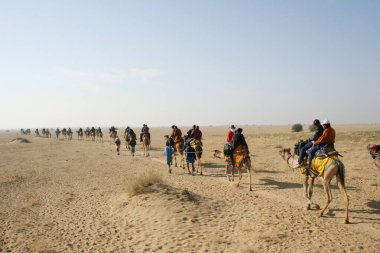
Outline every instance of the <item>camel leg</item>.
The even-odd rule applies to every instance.
[[[326,203],[325,205],[319,214],[319,217],[322,217],[329,204],[330,204],[332,200],[332,196],[331,192],[330,183],[328,180],[327,182],[325,178],[323,181],[323,184],[324,188],[327,198]]]
[[[241,170],[242,166],[236,169],[238,169],[238,178],[239,178],[237,186],[239,186],[241,181],[242,175],[242,168]]]
[[[304,195],[307,200],[307,203],[306,210],[310,210],[311,208],[311,196],[309,194],[309,176],[305,176],[303,185],[304,189]]]
[[[249,166],[247,166],[249,177],[249,191],[253,191],[252,190],[251,175],[252,167],[250,163],[249,162]]]
[[[174,155],[174,166],[177,167],[177,155]]]
[[[234,181],[234,170],[235,166],[233,164],[232,166],[231,173],[232,177],[232,181]]]
[[[337,177],[338,182],[338,186],[341,192],[344,196],[345,200],[345,206],[346,210],[345,215],[345,219],[344,223],[347,224],[349,223],[348,211],[349,203],[349,198],[345,187],[339,179]]]

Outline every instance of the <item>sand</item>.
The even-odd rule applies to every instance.
[[[136,156],[132,158],[123,143],[120,156],[116,154],[115,148],[105,135],[104,142],[78,141],[75,133],[72,140],[19,135],[15,132],[0,132],[0,252],[206,252],[380,252],[380,169],[376,167],[366,148],[367,143],[380,143],[380,125],[345,125],[335,127],[337,134],[336,148],[345,156],[341,159],[346,166],[346,181],[350,202],[350,224],[344,224],[343,199],[333,179],[332,186],[333,200],[323,218],[317,218],[318,210],[305,210],[306,202],[303,196],[302,175],[289,169],[278,153],[278,147],[291,147],[300,138],[307,138],[311,133],[290,133],[290,126],[243,126],[246,138],[253,154],[253,192],[248,192],[248,177],[245,173],[239,188],[224,177],[224,161],[211,156],[214,149],[222,149],[227,131],[225,127],[202,127],[204,135],[204,175],[192,176],[180,168],[173,168],[173,174],[169,174],[163,156],[163,134],[170,134],[170,128],[152,128],[152,149],[148,158],[142,156],[142,146],[138,143]],[[130,197],[128,187],[136,176],[147,171],[155,171],[162,179],[162,183],[149,187],[148,192]],[[319,179],[314,190],[313,201],[323,206],[326,198]],[[13,141],[18,137],[27,138],[31,143]],[[189,130],[183,126],[182,132]]]

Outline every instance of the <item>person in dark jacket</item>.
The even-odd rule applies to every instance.
[[[232,143],[232,150],[234,151],[240,146],[242,146],[242,150],[243,149],[248,151],[248,146],[245,139],[244,135],[242,134],[243,130],[242,128],[238,128],[234,134],[233,136]]]
[[[307,142],[300,150],[298,161],[298,165],[296,165],[296,168],[298,168],[301,166],[302,166],[306,153],[306,151],[312,147],[314,142],[318,140],[319,138],[323,133],[324,129],[319,120],[317,119],[316,118],[313,122],[313,124],[317,129],[313,137],[310,138]]]

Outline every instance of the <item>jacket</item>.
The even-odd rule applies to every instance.
[[[322,135],[324,131],[323,127],[321,124],[319,127],[318,125],[318,129],[314,135],[311,139],[311,141],[314,141],[318,140],[321,135],[322,137]]]
[[[331,127],[326,127],[328,128],[324,129],[322,136],[319,137],[314,143],[314,145],[324,144],[326,145],[328,144],[333,145],[335,142],[335,130]]]
[[[230,130],[228,133],[227,138],[227,142],[230,144],[232,144],[234,133],[234,131]]]
[[[240,145],[241,145],[245,148],[248,148],[248,146],[243,135],[244,134],[239,133],[235,133],[233,136],[232,146],[232,150],[234,150]]]

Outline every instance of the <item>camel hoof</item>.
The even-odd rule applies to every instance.
[[[305,208],[305,210],[311,210],[311,207],[309,203]]]
[[[323,216],[323,213],[319,213],[317,217],[320,218]]]
[[[318,210],[320,210],[321,209],[319,205],[317,204],[312,204],[312,208]]]
[[[252,188],[249,188],[249,191],[253,191]]]
[[[344,224],[349,224],[350,223],[348,219],[345,219]]]

